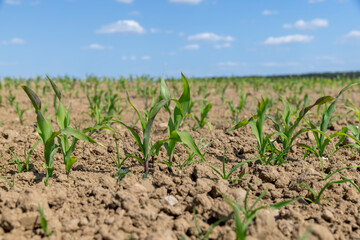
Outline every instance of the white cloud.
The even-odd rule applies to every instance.
[[[157,33],[161,32],[161,30],[157,28],[150,28],[149,32],[150,31],[152,33]]]
[[[174,3],[180,3],[191,4],[195,5],[200,3],[204,0],[169,0],[169,2]]]
[[[360,30],[353,30],[351,31],[347,34],[344,36],[347,38],[351,38],[360,39]]]
[[[318,60],[322,62],[325,62],[337,65],[341,65],[345,64],[345,61],[336,57],[337,56],[320,56],[316,57],[316,60]]]
[[[124,3],[129,4],[133,2],[133,0],[115,0],[120,3]]]
[[[96,32],[96,33],[101,34],[105,34],[124,33],[135,33],[140,34],[145,33],[145,29],[137,22],[133,20],[119,20],[117,22],[103,26],[99,29]]]
[[[138,11],[132,11],[128,13],[128,15],[133,16],[139,16],[142,14]]]
[[[138,58],[136,56],[132,56],[126,57],[128,56],[123,56],[122,55],[121,60],[125,61],[128,60],[134,61]]]
[[[188,45],[187,45],[183,48],[186,50],[197,50],[201,47],[197,44],[190,44]]]
[[[21,1],[19,0],[4,0],[5,5],[6,4],[13,5],[20,5],[21,3]]]
[[[99,44],[91,44],[87,47],[90,49],[99,50],[104,50],[105,48],[105,47]]]
[[[10,40],[4,40],[0,43],[3,45],[21,45],[26,43],[26,41],[20,38],[13,38]]]
[[[219,49],[226,48],[230,48],[231,46],[232,45],[228,42],[227,42],[223,44],[216,44],[215,43],[214,48]]]
[[[278,37],[269,37],[265,40],[264,44],[269,45],[275,45],[291,43],[307,43],[311,42],[314,38],[313,36],[306,35],[302,35],[296,34],[298,35],[290,35]]]
[[[231,61],[226,61],[228,62],[219,62],[217,65],[217,66],[222,67],[235,67],[240,65],[239,63]]]
[[[30,3],[31,6],[36,6],[41,4],[41,1],[39,0],[37,0]]]
[[[286,63],[278,62],[268,62],[261,65],[264,65],[262,66],[269,67],[285,67],[298,66],[301,65],[297,62],[284,62]]]
[[[326,1],[324,0],[308,0],[309,3],[320,3]]]
[[[274,15],[278,14],[278,11],[276,10],[263,10],[262,13],[262,15],[268,16],[269,15]]]
[[[287,28],[292,29],[290,28],[301,29],[314,29],[323,27],[327,27],[329,25],[327,19],[316,19],[309,21],[305,21],[301,19],[301,20],[296,21],[294,24],[285,24],[284,23],[283,28]]]
[[[142,56],[141,59],[145,61],[150,60],[151,60],[151,57],[149,56]]]
[[[88,46],[88,49],[96,50],[100,50],[111,49],[113,48],[110,46],[105,46],[95,43],[91,44]]]
[[[204,41],[217,42],[221,41],[230,42],[236,40],[231,36],[220,36],[214,33],[210,33],[206,32],[205,33],[201,33],[194,35],[188,37],[187,39],[190,41]]]

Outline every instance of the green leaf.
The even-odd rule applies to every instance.
[[[309,191],[311,192],[311,193],[314,197],[314,199],[317,199],[318,196],[314,190],[315,189],[313,189],[310,187],[302,183],[294,183],[305,188]]]
[[[168,87],[164,79],[165,78],[162,78],[160,84],[160,94],[161,100],[168,99],[166,100],[170,100],[171,99],[171,95]],[[165,105],[166,110],[168,110],[170,112],[169,106],[170,102],[168,105]]]
[[[253,116],[247,120],[243,120],[238,122],[235,126],[226,131],[227,132],[229,132],[240,128],[246,125],[250,122],[256,119],[258,117],[255,115]]]
[[[41,108],[41,102],[39,98],[36,93],[31,90],[31,89],[26,86],[22,86],[23,89],[28,96],[31,101],[32,105],[34,106],[36,114]]]
[[[289,200],[284,201],[277,203],[276,203],[267,207],[270,209],[272,209],[277,210],[294,202],[299,200],[300,198],[301,197],[297,197],[297,198]]]
[[[306,107],[300,111],[299,115],[299,119],[303,118],[307,112],[313,108],[314,106],[321,105],[323,104],[331,101],[335,99],[334,98],[330,96],[325,96],[323,97],[322,97],[318,99],[317,99],[315,103]]]
[[[239,167],[247,163],[257,160],[258,159],[249,159],[251,160],[246,160],[239,163],[234,166],[229,172],[227,176],[228,179],[234,171]]]
[[[54,91],[58,99],[61,101],[61,93],[59,89],[56,85],[50,78],[47,74],[46,76],[48,80],[49,80]]]
[[[134,138],[134,140],[135,140],[143,155],[145,155],[145,152],[144,147],[139,135],[138,135],[134,129],[122,122],[117,120],[112,120],[112,122],[117,123],[125,127],[130,133]]]
[[[343,170],[347,169],[356,168],[360,168],[360,165],[351,165],[353,166],[349,166],[337,169],[333,172],[329,172],[327,176],[326,176],[324,180],[327,180],[328,179],[336,173],[337,173]]]
[[[343,92],[352,87],[355,85],[360,84],[358,83],[352,83],[354,84],[350,84],[343,88],[338,94],[335,99],[326,111],[323,117],[320,128],[321,131],[325,132],[329,124],[331,117],[331,115],[335,112],[336,106],[336,104],[339,98]]]
[[[165,100],[162,100],[154,105],[150,110],[149,114],[148,115],[148,121],[145,128],[143,139],[144,139],[143,144],[145,156],[144,156],[146,161],[147,160],[149,152],[148,153],[149,148],[150,138],[151,129],[155,118],[158,113],[170,100]]]
[[[185,130],[181,132],[175,131],[173,131],[170,136],[171,139],[180,142],[182,142],[188,146],[194,153],[200,157],[202,161],[206,161],[205,160],[203,156],[197,146],[194,140],[188,131]]]
[[[146,122],[142,116],[139,112],[131,102],[128,93],[127,95],[127,99],[132,108],[134,109],[137,114],[140,121],[142,127],[142,131],[144,132],[146,128]]]
[[[340,184],[343,183],[348,182],[348,179],[344,179],[342,180],[334,181],[326,183],[326,184],[320,191],[316,198],[316,199],[315,203],[319,203],[321,199],[322,198],[320,198],[322,194],[326,189],[332,185],[336,184]]]
[[[68,127],[68,123],[67,118],[69,116],[68,112],[63,104],[60,102],[56,113],[57,119],[58,124],[61,129],[67,128]]]
[[[44,144],[45,144],[47,140],[51,137],[52,133],[52,126],[49,120],[48,120],[42,115],[41,111],[38,111],[37,114],[37,125],[39,134],[42,139]]]
[[[54,139],[62,132],[54,132],[47,140],[44,147],[45,159],[45,160],[46,167],[52,167],[53,163],[53,157],[56,152],[58,148],[59,147],[55,144]]]
[[[203,121],[207,115],[210,110],[211,110],[212,106],[211,102],[209,102],[206,106],[201,113],[201,121]]]
[[[66,173],[69,173],[71,169],[71,168],[73,165],[78,159],[75,157],[70,157],[67,161],[65,165],[66,165]]]
[[[325,96],[318,99],[317,99],[315,103],[304,108],[300,111],[298,117],[292,126],[290,127],[288,135],[290,139],[292,135],[295,130],[299,124],[301,120],[302,119],[303,119],[307,112],[311,110],[313,107],[324,104],[333,100],[334,100],[334,98],[330,96]],[[291,141],[292,142],[295,138],[292,138]]]
[[[78,139],[84,141],[93,143],[97,143],[96,141],[91,138],[80,131],[75,129],[70,128],[67,128],[59,130],[64,134],[73,136]]]
[[[189,109],[191,97],[190,96],[190,88],[187,79],[182,72],[181,74],[184,85],[184,87],[183,92],[179,100],[180,104],[181,102],[182,109],[185,115],[186,114],[187,114]]]

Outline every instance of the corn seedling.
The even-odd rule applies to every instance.
[[[168,139],[159,141],[154,144],[152,144],[151,136],[150,136],[153,123],[158,113],[164,106],[170,102],[170,100],[161,100],[154,102],[151,108],[144,117],[143,117],[131,102],[128,96],[128,101],[131,106],[135,111],[140,121],[143,134],[143,138],[142,140],[137,132],[131,127],[121,121],[115,120],[110,121],[112,122],[120,124],[126,128],[130,133],[133,137],[137,144],[140,150],[141,157],[137,156],[138,153],[126,154],[127,159],[129,157],[138,160],[144,167],[144,177],[146,178],[149,171],[149,162],[151,158],[158,154],[160,148],[164,142],[169,141]]]
[[[87,98],[89,103],[89,107],[91,111],[91,112],[90,116],[96,121],[94,126],[100,126],[108,122],[113,118],[116,117],[120,117],[120,115],[124,109],[121,109],[120,106],[119,99],[117,94],[112,94],[111,90],[107,92],[103,95],[104,92],[102,90],[98,93],[96,89],[95,90],[94,96],[90,96],[89,92],[87,92]]]
[[[226,101],[226,102],[228,105],[232,115],[232,119],[234,123],[237,123],[239,120],[239,116],[243,109],[245,105],[247,100],[248,94],[245,94],[245,95],[240,92],[239,95],[239,104],[236,106],[235,107],[233,101]]]
[[[253,135],[256,137],[257,143],[257,150],[259,155],[259,159],[264,166],[268,163],[265,153],[269,146],[270,138],[270,137],[274,135],[274,133],[264,136],[263,130],[263,126],[266,119],[266,113],[270,103],[268,99],[264,100],[262,97],[261,100],[258,104],[257,110],[257,114],[253,116],[248,120],[243,120],[239,122],[232,128],[227,131],[227,132],[238,129],[248,124],[250,124],[252,131]]]
[[[14,102],[16,98],[12,93],[11,89],[9,92],[9,95],[7,96],[6,97],[10,106],[13,107],[14,106]]]
[[[184,116],[184,112],[183,108],[188,108],[190,92],[188,88],[178,100],[171,99],[166,83],[163,80],[160,90],[160,95],[153,103],[149,111],[145,111],[145,116],[143,117],[131,102],[128,96],[128,102],[135,111],[141,124],[141,128],[143,133],[143,141],[138,134],[133,128],[118,120],[113,120],[112,122],[120,124],[126,128],[134,138],[140,150],[142,157],[138,157],[135,153],[125,155],[139,161],[144,167],[144,177],[147,177],[149,170],[149,160],[158,154],[161,147],[164,143],[169,142],[175,145],[178,142],[183,142],[194,152],[203,159],[203,157],[190,134],[186,131],[178,132],[177,130]],[[160,140],[154,144],[153,144],[150,136],[153,123],[159,111],[163,108],[170,112],[169,106],[171,101],[175,101],[176,105],[174,112],[174,120],[170,117],[168,128],[170,137],[168,139]],[[182,77],[186,80],[184,76]]]
[[[70,128],[70,115],[71,107],[68,111],[61,101],[62,96],[60,90],[52,80],[47,76],[48,80],[49,80],[57,98],[59,102],[56,111],[57,122],[59,127],[62,131],[57,133],[56,136],[58,140],[58,143],[62,152],[65,166],[65,170],[67,175],[69,174],[72,166],[77,160],[76,156],[71,156],[75,150],[76,144],[78,140],[89,142],[96,143],[95,141],[88,136],[84,134],[86,131],[82,132],[76,129]],[[71,144],[70,143],[69,136],[73,136]]]
[[[262,206],[255,208],[257,204],[266,194],[267,190],[264,190],[257,198],[254,203],[250,206],[248,205],[248,201],[249,189],[245,196],[243,206],[238,203],[225,196],[223,196],[227,202],[232,208],[234,212],[233,213],[234,217],[235,225],[236,240],[246,240],[246,231],[248,227],[254,219],[259,211],[263,209],[270,209],[277,210],[300,199],[298,198],[280,202],[269,206]]]
[[[74,129],[68,128],[70,122],[69,113],[62,104],[61,101],[56,111],[57,119],[61,131],[54,132],[50,120],[46,119],[42,113],[41,108],[42,105],[40,100],[36,93],[26,86],[22,86],[23,89],[28,96],[34,108],[35,112],[37,116],[37,131],[40,136],[44,146],[44,161],[45,159],[44,167],[46,171],[46,178],[44,182],[47,187],[48,183],[48,179],[53,175],[54,168],[53,167],[53,159],[56,152],[59,147],[55,142],[55,138],[62,134],[66,135],[62,137],[60,142],[64,158],[69,162],[65,164],[67,170],[76,160],[76,158],[71,157],[71,153],[75,150],[75,144],[78,139],[91,142],[96,142],[79,131]],[[53,89],[60,101],[61,98],[61,94],[59,90],[53,82],[48,78],[53,87]],[[67,140],[68,135],[74,136],[73,140],[73,144],[70,146]]]
[[[19,159],[10,148],[9,151],[13,157],[14,159],[15,160],[8,163],[10,164],[14,164],[14,162],[17,166],[17,172],[20,173],[24,172],[24,170],[27,171],[29,171],[29,160],[31,156],[33,151],[40,141],[39,139],[30,150],[27,154],[26,146],[25,144],[24,153],[24,161],[20,161]]]
[[[160,95],[159,100],[163,99],[169,101],[164,106],[164,108],[169,114],[168,128],[169,140],[168,142],[164,142],[164,146],[166,149],[169,159],[168,163],[172,162],[176,144],[178,142],[182,142],[186,144],[190,149],[204,161],[204,159],[198,147],[189,132],[185,131],[179,132],[180,125],[185,118],[189,114],[191,110],[192,104],[190,93],[190,89],[187,78],[181,73],[183,82],[183,92],[178,100],[172,99],[169,89],[164,79],[161,79],[160,90]],[[170,100],[174,101],[176,104],[172,113],[170,106]]]
[[[329,107],[324,106],[319,131],[317,128],[311,121],[306,121],[306,122],[310,127],[309,131],[313,133],[316,143],[314,146],[308,146],[304,144],[299,145],[303,148],[307,150],[304,155],[305,158],[309,152],[320,158],[324,157],[326,149],[325,148],[329,143],[329,141],[333,143],[330,137],[325,134],[327,133],[325,133],[329,126],[332,116],[336,109],[336,104],[339,98],[342,94],[343,92],[359,83],[353,83],[343,88],[335,98],[333,102],[331,103]],[[329,155],[328,153],[327,156]]]
[[[225,99],[225,94],[227,87],[228,89],[229,83],[228,83],[222,88],[221,95],[221,101],[224,105]]]
[[[117,180],[118,182],[121,181],[129,172],[130,174],[129,169],[123,169],[122,167],[125,161],[128,157],[125,158],[121,160],[120,156],[119,147],[117,142],[115,138],[116,150],[116,160],[115,158],[111,156],[111,157],[115,164],[117,168],[116,177],[117,175]]]
[[[178,162],[177,168],[181,171],[186,167],[190,165],[195,162],[196,162],[196,159],[193,158],[197,155],[196,154],[195,152],[191,152],[186,145],[183,144],[184,147],[188,154],[188,158],[184,161],[182,163],[179,159]],[[200,151],[209,146],[213,143],[211,142],[206,144],[202,146],[201,147],[202,142],[206,139],[202,138],[198,143],[197,146]],[[173,162],[171,161],[172,162],[162,161],[170,167],[172,166]],[[205,153],[201,155],[204,157],[206,153]]]
[[[217,169],[213,166],[209,165],[209,167],[213,169],[217,175],[218,175],[223,179],[233,183],[242,179],[245,175],[245,171],[241,171],[239,175],[234,179],[230,180],[231,175],[233,174],[236,169],[249,162],[255,161],[257,159],[254,159],[243,161],[237,164],[227,173],[226,174],[225,158],[226,152],[226,148],[222,159],[222,171]]]
[[[223,222],[229,219],[231,217],[229,216],[225,217],[218,220],[213,224],[211,226],[205,234],[204,234],[199,225],[197,219],[195,205],[193,208],[193,215],[196,231],[197,229],[197,233],[195,234],[198,239],[205,240],[209,240],[210,235],[216,226],[220,225]]]
[[[342,128],[341,132],[344,133],[344,135],[340,137],[338,145],[347,137],[353,139],[355,143],[351,143],[343,146],[341,147],[351,147],[355,148],[359,153],[360,151],[360,133],[359,126],[351,125]],[[360,111],[351,100],[348,100],[352,107],[346,106],[345,107],[356,114],[358,122],[360,123]],[[345,134],[350,130],[350,134],[349,135]]]
[[[278,139],[282,144],[282,151],[276,156],[280,158],[275,161],[274,160],[274,164],[280,164],[284,161],[286,161],[288,152],[292,147],[294,142],[295,138],[305,131],[310,131],[307,129],[302,129],[296,133],[294,132],[299,125],[301,121],[305,116],[313,107],[321,105],[325,103],[333,100],[333,98],[329,96],[325,96],[320,98],[313,104],[303,108],[296,117],[296,119],[293,123],[291,120],[292,116],[293,116],[289,102],[284,100],[280,98],[280,100],[283,104],[284,108],[281,115],[274,116],[268,115],[268,117],[273,123],[274,129],[277,131]],[[270,142],[271,146],[269,147],[273,148],[272,153],[277,151],[272,142]]]
[[[200,118],[199,118],[193,113],[192,112],[192,116],[196,122],[197,123],[193,126],[193,130],[201,129],[204,128],[204,127],[207,123],[211,132],[212,129],[212,126],[210,122],[206,121],[205,119],[207,116],[212,107],[212,106],[211,102],[208,102],[208,104],[204,104],[205,100],[203,101],[201,101],[200,108]]]
[[[38,207],[38,211],[40,216],[40,225],[43,230],[46,237],[50,237],[53,233],[49,231],[48,227],[48,223],[46,218],[45,217],[43,210],[43,208],[39,203]]]
[[[23,120],[24,122],[23,115],[27,110],[30,110],[28,109],[20,109],[20,107],[18,101],[15,105],[16,111],[18,115],[20,123],[20,125],[23,125]]]
[[[326,189],[331,186],[331,185],[344,183],[350,181],[347,179],[342,179],[344,180],[339,180],[327,182],[320,190],[319,193],[316,193],[314,189],[309,186],[302,183],[294,183],[305,188],[312,194],[311,198],[305,198],[308,202],[313,203],[319,204],[321,200],[328,200],[325,198],[321,198],[321,196]]]
[[[5,177],[4,176],[0,176],[2,179],[6,181],[6,182],[9,186],[9,190],[13,189],[13,188],[15,185],[15,175],[12,175],[12,179],[11,181]]]

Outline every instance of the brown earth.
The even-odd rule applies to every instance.
[[[182,128],[190,131],[196,142],[203,138],[212,145],[204,149],[206,162],[196,162],[179,171],[175,162],[171,169],[161,161],[167,160],[165,150],[161,150],[158,159],[150,165],[150,172],[147,179],[142,178],[143,167],[135,160],[126,160],[125,165],[131,172],[118,182],[114,176],[116,167],[111,158],[116,156],[114,136],[108,131],[93,135],[94,139],[104,145],[79,142],[74,155],[79,158],[68,177],[65,172],[61,154],[55,154],[54,175],[49,182],[49,186],[44,186],[43,149],[42,142],[37,146],[30,160],[30,172],[17,173],[15,165],[7,163],[13,160],[9,148],[22,160],[25,145],[29,150],[39,138],[34,126],[35,115],[32,110],[26,111],[24,126],[20,125],[15,109],[7,101],[8,92],[3,86],[0,122],[4,121],[0,128],[0,174],[10,180],[14,177],[15,185],[13,189],[0,178],[0,239],[37,239],[46,238],[40,224],[38,205],[42,205],[51,235],[50,239],[197,239],[198,232],[193,215],[194,207],[199,228],[205,233],[213,223],[231,214],[233,210],[221,195],[226,196],[242,204],[248,189],[250,204],[267,188],[267,193],[257,206],[265,206],[298,197],[309,197],[309,191],[294,183],[305,183],[319,191],[326,182],[320,180],[322,175],[319,160],[311,155],[302,161],[304,150],[295,146],[289,157],[289,162],[280,166],[262,165],[257,162],[245,164],[234,173],[233,178],[245,170],[246,174],[242,181],[230,182],[220,179],[208,165],[214,165],[220,168],[225,147],[227,172],[239,162],[256,157],[256,141],[249,126],[229,133],[224,133],[232,125],[227,105],[221,102],[221,96],[212,85],[206,90],[212,94],[208,97],[213,106],[208,119],[212,124],[212,130],[206,125],[204,129],[192,131],[194,121],[188,118]],[[334,185],[325,190],[322,201],[318,204],[310,204],[302,199],[278,210],[261,209],[247,231],[248,239],[298,239],[311,230],[308,239],[360,239],[360,193],[349,183]],[[88,116],[89,111],[86,97],[80,86],[76,86],[79,96],[72,90],[72,94],[63,93],[65,106],[72,105],[72,124],[80,124],[83,129],[89,125],[86,121],[94,122]],[[354,88],[345,93],[338,103],[335,120],[327,133],[332,133],[349,124],[358,124],[357,120],[344,107],[345,99],[350,98],[359,107],[358,88]],[[359,153],[343,148],[323,162],[326,173],[341,167],[360,164]],[[276,106],[282,107],[277,102],[278,93],[263,85],[256,93],[250,85],[242,88],[244,94],[249,93],[247,104],[239,119],[248,118],[255,112],[256,100],[262,96],[273,97]],[[118,140],[121,155],[139,151],[129,133],[122,126],[113,126],[119,131]],[[213,229],[209,239],[235,239],[234,220],[231,218]],[[155,121],[152,134],[154,141],[167,138],[168,113],[161,111]],[[19,87],[12,92],[22,108],[31,108],[27,97]],[[136,95],[134,88],[129,84],[130,97],[136,107],[144,108],[145,99]],[[122,114],[122,121],[131,125],[136,122],[134,111],[128,107]],[[340,173],[358,183],[359,170],[352,168]],[[184,148],[178,145],[175,154],[176,161],[184,161],[188,156]],[[238,102],[235,88],[229,87],[224,98]],[[335,96],[341,87],[325,88],[318,86],[326,95]],[[52,114],[52,93],[48,92],[45,96],[39,95],[43,102],[49,101],[49,113]],[[321,91],[313,93],[307,90],[311,103],[321,96]],[[303,133],[297,141],[310,144],[311,136]],[[192,96],[197,99],[197,86],[192,86]],[[269,120],[266,125],[266,132],[271,132]],[[53,117],[51,122],[55,125],[57,120]],[[338,174],[331,179],[341,179]],[[124,92],[118,92],[122,97],[126,96]],[[200,109],[195,105],[194,113]],[[315,107],[311,113],[317,113]],[[127,101],[122,100],[125,107]]]

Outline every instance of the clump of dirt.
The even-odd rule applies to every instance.
[[[63,161],[59,153],[55,154],[54,175],[49,182],[49,186],[44,186],[45,171],[43,167],[43,146],[39,143],[30,159],[30,172],[17,173],[15,165],[7,164],[14,159],[8,149],[12,150],[22,160],[24,148],[30,149],[39,139],[34,123],[35,116],[32,110],[24,114],[25,121],[23,126],[19,125],[19,120],[14,109],[5,103],[0,106],[1,113],[0,154],[0,174],[10,180],[14,179],[13,189],[0,178],[0,236],[4,239],[41,239],[46,237],[40,223],[39,205],[43,207],[49,230],[52,234],[48,239],[197,239],[201,232],[205,235],[214,223],[224,218],[230,217],[212,230],[209,239],[235,239],[233,210],[224,198],[225,196],[243,205],[248,190],[248,201],[250,206],[263,191],[268,191],[256,206],[268,206],[285,200],[289,200],[299,196],[303,198],[278,210],[263,209],[259,212],[247,231],[248,239],[296,239],[308,234],[308,239],[330,240],[335,239],[360,239],[359,192],[349,183],[334,185],[325,190],[320,204],[311,204],[304,198],[311,198],[309,191],[296,183],[306,184],[318,192],[327,182],[322,180],[323,175],[342,167],[360,164],[359,154],[345,148],[338,151],[329,159],[323,161],[324,174],[318,159],[312,156],[302,160],[304,150],[296,145],[289,154],[288,162],[280,166],[262,165],[258,162],[250,162],[235,171],[231,180],[241,173],[246,173],[242,179],[234,182],[222,180],[208,165],[221,169],[224,156],[227,172],[239,162],[255,158],[256,154],[256,141],[249,126],[228,133],[224,132],[233,125],[230,119],[230,114],[224,107],[219,94],[213,94],[208,97],[213,106],[208,119],[212,124],[212,131],[207,127],[193,132],[194,122],[188,118],[182,127],[191,133],[197,143],[202,137],[212,144],[204,149],[206,162],[197,161],[180,170],[176,163],[185,161],[189,156],[184,148],[178,144],[174,157],[176,161],[171,168],[162,162],[167,160],[165,149],[161,150],[159,158],[150,164],[150,172],[147,179],[143,179],[143,167],[137,161],[129,159],[124,164],[131,171],[119,183],[114,176],[116,167],[111,157],[117,156],[114,135],[106,131],[94,134],[94,139],[107,147],[80,141],[74,154],[79,160],[67,177]],[[71,118],[73,124],[82,127],[88,126],[87,121],[92,122],[88,115],[89,110],[85,94],[78,85],[79,96],[64,96],[66,106],[72,104]],[[138,148],[130,134],[120,126],[113,126],[120,133],[116,136],[121,157],[128,153],[138,152]],[[154,123],[153,139],[167,139],[168,114],[162,110]],[[14,93],[21,107],[31,107],[28,99],[19,88]],[[125,109],[122,115],[122,121],[131,124],[139,124],[134,121],[135,115],[131,109]],[[144,108],[145,99],[137,96],[134,92],[129,92],[133,102],[140,109]],[[356,167],[340,172],[348,178],[357,179],[359,171]],[[348,120],[339,120],[329,132],[338,131],[353,120],[350,116]],[[257,104],[251,104],[241,114],[241,119],[251,117]],[[254,103],[263,93],[259,92],[249,96],[249,103]],[[236,99],[237,93],[230,87],[226,94],[229,99]],[[303,133],[298,141],[309,143],[313,140]],[[52,100],[53,96],[49,93],[42,97],[43,102]],[[309,92],[310,99],[316,99],[320,95]],[[326,89],[328,95],[335,95],[336,90]],[[347,112],[340,104],[337,111],[341,113]],[[354,104],[360,104],[359,100],[355,97]],[[125,98],[125,92],[119,92],[120,96]],[[268,125],[266,131],[271,131]]]

